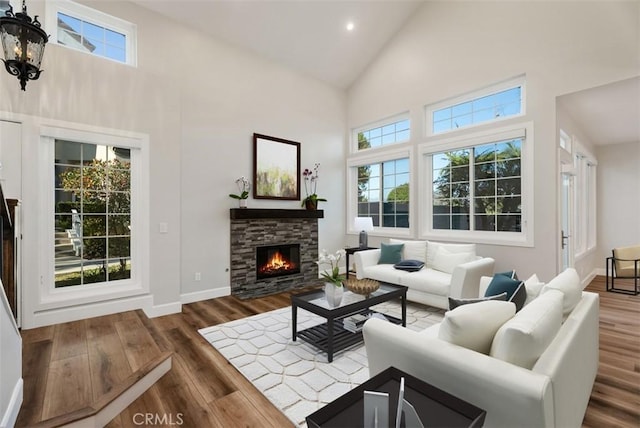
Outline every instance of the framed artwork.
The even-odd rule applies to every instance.
[[[254,157],[253,198],[260,199],[300,200],[300,143],[279,138],[254,133],[253,139],[254,143]]]

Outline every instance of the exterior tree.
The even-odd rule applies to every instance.
[[[107,270],[107,260],[118,258],[120,263],[120,271],[125,271],[127,259],[130,255],[130,210],[131,204],[130,181],[130,165],[117,159],[106,161],[94,159],[91,164],[81,168],[69,168],[59,175],[63,189],[72,193],[75,197],[75,205],[82,214],[82,258],[92,260],[103,260],[103,271]]]

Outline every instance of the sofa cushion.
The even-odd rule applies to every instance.
[[[449,304],[449,308],[450,310],[454,309],[459,306],[467,304],[476,303],[489,300],[493,300],[506,301],[507,292],[505,292],[498,295],[480,298],[457,299],[450,297],[448,298]]]
[[[378,264],[394,264],[400,262],[402,259],[402,252],[404,245],[402,244],[389,244],[381,243],[381,250],[379,259]]]
[[[551,290],[560,290],[563,294],[563,314],[568,315],[573,310],[580,300],[582,295],[582,288],[580,283],[580,279],[574,268],[568,268],[554,278],[547,284],[543,286],[540,295],[542,295]]]
[[[402,254],[402,259],[407,259],[418,260],[426,263],[427,241],[422,241],[402,240],[391,238],[389,240],[389,244],[403,244],[404,246]]]
[[[396,269],[412,272],[416,272],[420,270],[424,267],[425,263],[419,260],[414,260],[408,259],[410,260],[402,260],[392,266]]]
[[[454,253],[443,247],[439,247],[437,250],[431,266],[432,269],[451,274],[456,266],[474,260],[475,254],[467,252]]]
[[[392,265],[386,264],[371,265],[373,266],[364,267],[362,274],[364,278],[369,278],[384,282],[387,282],[400,285],[405,285],[403,282],[403,278],[411,274],[405,271],[394,269]],[[418,272],[413,274],[419,274]]]
[[[494,335],[503,324],[515,315],[515,304],[508,302],[490,300],[473,304],[460,306],[453,310],[446,312],[438,332],[439,339],[486,354],[490,351]]]
[[[424,268],[418,272],[411,273],[399,272],[400,273],[405,274],[400,278],[401,282],[397,283],[408,287],[412,290],[445,297],[450,294],[451,284],[451,275],[446,273],[427,268]]]
[[[437,252],[438,248],[444,248],[452,253],[471,253],[475,259],[476,251],[476,244],[454,244],[435,242],[431,241],[427,241],[427,255],[426,264],[428,268],[432,268],[435,256]]]
[[[493,275],[501,275],[509,277],[509,278],[517,280],[518,278],[517,274],[515,270],[509,270],[511,271],[499,272],[498,272]]]
[[[525,368],[531,369],[537,360],[551,342],[561,327],[562,321],[562,306],[563,298],[562,293],[556,290],[552,290],[534,300],[498,329],[493,340],[490,352],[491,356]]]

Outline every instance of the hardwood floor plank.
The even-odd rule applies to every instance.
[[[113,319],[109,317],[98,317],[87,320],[87,337],[89,361],[89,365],[92,381],[92,397],[93,401],[97,401],[101,396],[109,392],[120,383],[133,373],[133,371],[129,363],[120,337],[113,323]]]
[[[124,351],[132,371],[136,371],[161,353],[160,349],[140,320],[136,315],[132,320],[122,321],[115,322],[115,327],[124,347]]]
[[[45,398],[45,388],[43,387],[47,382],[51,352],[53,344],[51,340],[43,340],[45,341],[23,343],[23,403],[29,403],[21,407],[16,423],[17,426],[26,426],[34,424],[42,420],[42,411]]]
[[[88,356],[85,354],[75,356],[60,360],[51,361],[49,372],[46,384],[45,397],[42,415],[42,419],[44,420],[58,416],[78,410],[88,406],[92,403],[91,384],[91,378],[89,368]]]
[[[55,325],[54,339],[52,353],[51,357],[52,361],[63,360],[75,356],[87,354],[86,331],[86,320],[81,320],[72,322]]]
[[[39,342],[45,340],[53,341],[54,335],[55,325],[26,330],[23,330],[21,333],[23,343],[28,343]]]
[[[212,411],[216,416],[220,424],[224,427],[242,426],[243,427],[254,427],[258,428],[270,426],[279,428],[280,427],[271,423],[267,424],[265,419],[261,417],[259,412],[241,391],[235,392],[216,400],[209,405]]]

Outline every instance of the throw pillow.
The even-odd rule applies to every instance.
[[[509,277],[509,278],[517,280],[518,279],[517,274],[515,270],[511,270],[511,271],[500,272],[493,274],[496,275],[501,275]]]
[[[448,251],[452,253],[471,253],[475,259],[476,251],[476,244],[454,244],[435,242],[431,241],[427,241],[427,249],[426,264],[427,268],[432,268],[433,262],[438,249],[442,247]]]
[[[545,284],[539,280],[536,274],[534,274],[525,281],[525,285],[527,296],[525,302],[525,306],[535,299],[539,295],[542,288]]]
[[[498,295],[482,298],[457,299],[450,297],[448,298],[449,304],[449,310],[452,310],[459,306],[467,304],[483,302],[483,301],[492,300],[506,301],[507,292],[505,292]]]
[[[518,312],[524,307],[526,300],[527,296],[526,289],[524,281],[520,281],[520,283],[512,295],[507,301],[512,302],[516,305],[516,312]]]
[[[568,315],[576,306],[582,297],[582,288],[580,283],[580,279],[575,269],[571,268],[568,268],[554,278],[547,284],[542,289],[540,293],[541,295],[553,289],[561,291],[564,295],[563,302],[563,314]]]
[[[563,298],[562,293],[555,289],[536,299],[526,306],[517,314],[500,327],[494,337],[490,352],[491,356],[528,369],[532,368],[538,359],[547,348],[561,327],[562,319],[562,304]]]
[[[402,258],[406,260],[418,260],[426,263],[427,241],[420,241],[402,240],[391,238],[389,240],[389,244],[404,244],[403,253]]]
[[[474,260],[474,254],[470,253],[452,253],[443,247],[439,247],[436,253],[431,267],[432,269],[447,273],[452,274],[455,267],[459,265]]]
[[[489,353],[495,333],[503,324],[515,315],[515,305],[509,302],[490,300],[478,303],[460,306],[453,310],[446,312],[438,332],[439,339],[485,354]]]
[[[415,272],[421,270],[424,266],[424,262],[423,262],[419,260],[403,260],[393,265],[395,269],[402,270],[410,272]]]
[[[401,261],[402,257],[403,244],[389,244],[381,243],[381,250],[379,259],[378,264],[395,264]]]
[[[505,292],[507,292],[507,300],[510,300],[522,282],[522,281],[512,279],[506,276],[502,275],[495,275],[492,279],[485,293],[484,297],[487,297]],[[526,292],[525,297],[526,299]]]

